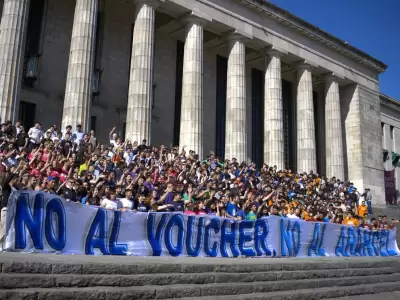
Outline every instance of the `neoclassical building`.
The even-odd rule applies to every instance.
[[[133,141],[145,138],[153,144],[177,145],[195,150],[201,157],[213,152],[223,157],[269,164],[302,172],[311,170],[352,181],[359,189],[370,188],[374,195],[374,204],[385,203],[384,164],[382,160],[382,148],[393,151],[382,145],[381,104],[378,75],[386,70],[386,64],[265,0],[11,0],[1,0],[2,14],[0,29],[0,121],[21,119],[27,128],[39,119],[45,127],[55,124],[63,126],[82,124],[86,130],[95,129],[100,140],[106,141],[110,129],[115,126],[121,135]]]

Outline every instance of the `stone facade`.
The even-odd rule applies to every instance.
[[[217,55],[228,58],[226,113],[225,153],[241,160],[252,161],[258,156],[268,158],[272,164],[307,172],[311,169],[353,181],[360,189],[371,188],[376,203],[384,203],[383,171],[394,167],[382,161],[381,122],[385,122],[384,132],[393,130],[393,138],[383,142],[387,151],[400,152],[400,115],[395,115],[380,101],[378,75],[386,69],[385,64],[325,33],[268,2],[252,0],[150,0],[130,1],[92,0],[98,10],[97,19],[90,13],[90,22],[85,18],[80,20],[91,25],[87,32],[95,36],[95,43],[77,43],[90,55],[80,62],[88,67],[73,72],[70,57],[75,48],[73,27],[79,20],[74,11],[81,0],[44,0],[42,23],[40,27],[40,41],[37,53],[40,58],[34,84],[18,83],[18,75],[14,74],[17,86],[10,90],[0,89],[1,107],[2,118],[28,118],[13,112],[20,105],[33,104],[35,119],[41,120],[45,128],[53,124],[74,125],[81,121],[89,129],[96,129],[99,140],[107,142],[109,132],[115,125],[119,134],[135,140],[146,138],[154,144],[174,145],[174,138],[177,134],[180,146],[186,146],[203,156],[215,151],[217,114]],[[69,112],[62,107],[74,107],[67,82],[72,82],[73,77],[92,82],[80,89],[74,84],[74,91],[81,94],[81,111],[90,107],[90,115],[78,118],[82,113]],[[284,128],[292,128],[289,150],[295,157],[293,165],[284,165],[286,154],[284,147],[287,137]],[[281,79],[290,82],[293,88],[289,106],[283,104]],[[177,67],[179,60],[183,59],[182,91],[178,91]],[[30,1],[22,0],[0,0],[0,8],[5,4],[23,5]],[[285,107],[293,107],[295,113],[284,124]],[[178,41],[185,43],[183,58],[178,57]],[[335,76],[335,83],[326,87],[325,78],[330,74]],[[84,95],[90,95],[92,85],[98,90],[83,104]],[[260,108],[262,117],[257,123],[254,118]],[[263,73],[262,80],[255,76],[254,69]],[[6,64],[1,64],[0,74],[7,72]],[[232,45],[231,33],[240,36]],[[400,176],[396,168],[396,181],[400,184]],[[329,126],[330,121],[334,123],[335,131]]]
[[[380,118],[381,126],[382,148],[384,153],[379,155],[382,158],[384,171],[394,172],[394,180],[393,185],[390,183],[388,189],[393,188],[394,196],[391,200],[394,205],[393,200],[400,202],[400,165],[397,161],[393,161],[393,154],[400,154],[400,103],[396,100],[384,95],[380,95],[381,103],[381,111]],[[385,189],[388,183],[384,184]]]

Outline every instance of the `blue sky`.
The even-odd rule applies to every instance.
[[[381,92],[400,101],[400,0],[271,0],[269,1],[281,7],[347,42],[383,62],[389,66],[384,73],[380,75],[380,86]]]

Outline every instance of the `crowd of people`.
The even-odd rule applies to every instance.
[[[225,161],[211,154],[202,160],[190,149],[180,148],[155,147],[147,145],[146,141],[123,141],[112,128],[107,145],[99,143],[93,130],[88,133],[83,132],[79,124],[74,131],[70,125],[61,133],[55,124],[44,132],[39,121],[27,131],[19,121],[15,124],[8,122],[1,125],[0,136],[0,155],[1,205],[3,218],[10,194],[17,190],[32,190],[61,195],[66,201],[75,202],[80,205],[91,205],[113,210],[141,212],[165,212],[176,211],[191,215],[213,215],[240,220],[253,220],[270,215],[278,215],[286,218],[301,219],[311,222],[326,222],[351,225],[374,229],[380,229],[392,226],[392,222],[385,217],[371,218],[372,212],[372,193],[367,189],[361,194],[351,182],[344,182],[338,178],[327,178],[311,171],[307,173],[296,173],[289,169],[279,170],[274,166],[264,164],[258,168],[254,163],[239,162],[234,158]]]

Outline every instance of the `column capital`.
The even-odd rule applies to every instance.
[[[253,36],[246,33],[240,30],[236,29],[226,34],[226,39],[229,41],[239,41],[243,42],[248,39],[253,39]]]
[[[323,74],[323,78],[326,83],[337,82],[341,79],[343,79],[336,74],[332,72],[333,73],[328,73],[324,75]]]
[[[142,5],[145,4],[154,8],[157,8],[159,6],[160,2],[165,2],[165,0],[133,0],[134,4],[138,5]]]
[[[302,61],[300,61],[293,64],[293,67],[297,70],[307,70],[311,71],[314,68],[318,67],[318,65],[308,62],[310,61],[304,60]]]
[[[274,57],[281,58],[283,56],[288,54],[289,53],[285,51],[277,48],[273,46],[265,48],[265,55],[269,56],[270,57]]]
[[[212,18],[211,18],[205,14],[201,13],[197,11],[192,11],[186,15],[182,18],[182,22],[183,22],[186,24],[197,24],[201,26],[203,26],[208,23],[212,22]]]

